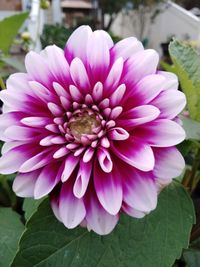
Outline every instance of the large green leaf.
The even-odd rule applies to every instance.
[[[36,200],[31,198],[26,198],[24,201],[23,205],[23,209],[25,213],[25,219],[27,220],[31,219],[30,218],[37,209],[39,205],[40,205],[43,200],[43,199]]]
[[[0,208],[0,266],[3,267],[8,267],[12,261],[15,255],[17,250],[17,246],[21,235],[24,229],[24,226],[20,220],[20,218],[18,214],[13,211],[9,208]]]
[[[24,22],[27,18],[28,17],[28,13],[26,12],[27,13],[22,13],[15,15],[9,17],[4,19],[5,20],[0,21],[0,51],[1,49],[4,53],[8,53],[11,46],[20,28]]]
[[[186,95],[187,99],[188,108],[192,119],[200,121],[200,56],[191,46],[187,45],[181,43],[176,40],[175,40],[171,42],[169,46],[169,50],[171,57],[176,69],[176,72],[179,77],[182,89]]]
[[[19,267],[71,267],[134,267],[171,267],[176,258],[180,257],[183,248],[187,248],[190,231],[195,218],[192,201],[183,187],[179,184],[175,182],[160,194],[158,206],[156,210],[143,219],[134,219],[122,214],[120,222],[114,231],[109,236],[100,236],[83,228],[79,227],[73,230],[66,229],[53,215],[50,207],[48,199],[44,200],[35,214],[31,217],[26,226],[27,228],[22,237],[20,243],[20,247],[11,267],[21,266]]]

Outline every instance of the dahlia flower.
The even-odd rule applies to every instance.
[[[4,143],[0,160],[0,173],[7,174],[18,172],[13,184],[13,189],[18,196],[39,199],[49,194],[53,211],[56,217],[68,228],[74,228],[80,224],[101,235],[110,233],[117,224],[121,211],[133,217],[140,218],[156,208],[158,194],[162,188],[171,182],[173,178],[181,174],[184,167],[184,159],[174,146],[185,139],[185,132],[179,124],[177,117],[184,107],[186,102],[184,94],[177,90],[178,86],[177,78],[174,74],[157,70],[159,55],[152,49],[144,50],[142,44],[134,37],[127,38],[114,44],[109,34],[101,30],[93,31],[87,26],[81,26],[72,34],[63,50],[54,45],[46,47],[40,54],[29,52],[25,59],[26,73],[18,73],[11,75],[7,82],[7,89],[0,93],[1,98],[4,103],[3,112],[0,118],[0,136]]]

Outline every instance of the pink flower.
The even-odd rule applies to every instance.
[[[170,183],[174,177],[180,175],[184,167],[184,160],[174,145],[183,141],[185,137],[184,131],[176,121],[178,115],[184,107],[186,102],[184,94],[177,90],[178,84],[177,77],[173,74],[167,72],[157,71],[158,55],[154,50],[149,49],[145,50],[140,42],[135,38],[131,37],[123,40],[114,45],[109,35],[103,31],[92,32],[88,26],[81,26],[72,34],[67,43],[64,51],[54,45],[48,47],[39,54],[32,52],[28,53],[25,60],[27,73],[18,73],[10,76],[7,82],[7,89],[0,93],[1,98],[4,103],[4,112],[0,119],[0,136],[5,143],[2,149],[2,156],[0,160],[0,171],[3,175],[18,172],[12,187],[18,196],[39,199],[50,193],[52,209],[59,220],[68,228],[73,228],[81,224],[101,235],[111,233],[119,218],[120,212],[124,212],[133,217],[140,218],[156,208],[157,202],[157,196],[160,188]]]

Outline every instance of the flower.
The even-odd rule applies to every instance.
[[[0,173],[5,174],[18,172],[13,184],[13,189],[18,196],[38,199],[50,194],[52,208],[57,218],[68,228],[73,228],[81,224],[101,235],[110,233],[118,222],[120,212],[124,212],[133,217],[140,218],[156,208],[157,202],[157,196],[161,188],[170,183],[174,177],[180,175],[184,167],[184,159],[174,146],[185,139],[185,132],[177,122],[177,115],[182,111],[186,102],[184,94],[177,90],[178,86],[177,78],[174,74],[157,70],[159,56],[153,49],[144,50],[142,44],[134,37],[127,38],[114,45],[111,38],[106,32],[99,30],[94,32],[87,26],[81,26],[72,34],[67,43],[64,51],[56,46],[49,46],[40,53],[29,52],[26,57],[25,62],[27,73],[19,73],[11,75],[7,82],[7,89],[0,93],[1,98],[4,103],[4,111],[0,119],[0,136],[5,143],[2,149],[2,156],[0,160]]]

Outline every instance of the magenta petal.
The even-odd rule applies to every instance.
[[[181,92],[177,90],[166,90],[162,92],[150,103],[153,105],[159,108],[161,112],[160,117],[161,118],[173,119],[174,118],[183,110],[186,104],[186,99],[185,95]]]
[[[125,60],[137,53],[137,52],[145,50],[144,49],[142,43],[138,41],[135,37],[128,37],[116,43],[112,49],[111,50],[111,56],[114,58],[112,59],[116,59],[120,57],[121,57]]]
[[[122,79],[122,83],[128,84],[131,86],[135,85],[137,83],[143,78],[148,75],[157,73],[156,72],[157,67],[159,59],[159,57],[155,50],[149,49],[145,50],[137,53],[128,59],[125,65],[125,71],[124,76]],[[133,73],[133,69],[134,71],[134,76]]]
[[[53,158],[53,152],[51,148],[49,148],[42,151],[31,157],[22,164],[19,170],[19,171],[23,173],[30,172],[37,169],[41,168],[50,163]]]
[[[118,58],[112,66],[109,73],[107,77],[104,85],[107,90],[109,91],[117,86],[121,77],[121,76],[123,69],[123,60],[122,58]]]
[[[175,122],[170,120],[164,119],[158,119],[154,121],[147,124],[136,129],[134,133],[137,138],[138,136],[141,140],[145,140],[145,142],[148,142],[151,146],[160,147],[168,147],[179,144],[180,143],[185,139],[185,132],[181,126]]]
[[[127,96],[127,98],[130,98],[129,102],[133,102],[134,106],[143,105],[147,104],[157,96],[158,96],[161,91],[162,91],[164,82],[165,82],[165,78],[163,76],[156,74],[151,74],[153,75],[149,75],[140,80],[140,82],[131,90]]]
[[[123,188],[124,195],[123,196],[123,201],[128,204],[132,208],[142,212],[148,213],[152,210],[156,208],[157,202],[157,188],[155,182],[152,177],[152,173],[143,173],[132,168],[127,166],[127,167],[128,168],[124,167],[124,171]]]
[[[152,170],[154,167],[155,161],[153,152],[150,146],[144,143],[142,143],[133,138],[129,138],[129,139],[122,142],[114,142],[112,146],[112,149],[116,156],[117,156],[122,160],[132,166],[136,168],[145,172],[148,171]]]
[[[161,180],[178,177],[183,171],[185,166],[185,162],[184,159],[181,154],[176,148],[177,147],[170,147],[166,148],[153,148],[154,153],[155,157],[155,167],[153,171],[153,174]]]
[[[23,141],[29,140],[29,141],[35,137],[39,134],[36,129],[30,129],[29,127],[17,126],[11,126],[7,128],[4,134],[12,140],[16,140]],[[14,133],[16,134],[13,134]]]
[[[163,90],[177,90],[179,85],[178,78],[176,74],[170,72],[162,71],[158,71],[157,73],[165,77],[166,79],[165,83],[163,85]]]
[[[109,151],[106,149],[101,147],[101,148],[98,149],[97,156],[99,162],[99,166],[100,165],[102,170],[107,173],[110,173],[112,171],[113,167],[113,163],[111,158],[110,155]]]
[[[72,79],[77,87],[83,89],[81,90],[85,90],[87,92],[90,87],[91,87],[87,72],[83,63],[79,58],[76,58],[72,60],[70,67],[70,72]]]
[[[84,196],[88,186],[91,174],[92,168],[92,162],[84,163],[81,159],[80,164],[79,171],[77,175],[76,180],[74,184],[73,191],[74,195],[78,198],[82,198]]]
[[[51,79],[53,76],[50,71],[48,65],[45,61],[43,57],[35,52],[32,51],[28,53],[25,58],[25,64],[28,74],[30,78],[31,79],[41,83],[42,84],[48,87],[49,86],[51,86]],[[40,66],[39,68],[37,67]]]
[[[92,230],[98,234],[101,235],[106,235],[110,233],[114,228],[118,221],[119,217],[119,215],[112,215],[105,210],[99,202],[94,192],[91,192],[89,196],[88,195],[87,207],[87,211],[86,218],[88,230]]]
[[[35,199],[39,199],[43,197],[52,191],[52,190],[60,180],[61,177],[57,177],[59,166],[58,164],[51,165],[53,164],[49,164],[43,168],[40,174],[37,179],[34,190],[34,197]]]
[[[17,125],[22,124],[18,121],[23,117],[23,113],[17,112],[8,112],[10,113],[5,113],[0,115],[0,137],[2,141],[9,141],[10,139],[5,135],[5,131],[9,126],[13,125]]]
[[[80,58],[85,64],[86,58],[86,52],[89,38],[92,33],[92,31],[90,27],[88,26],[81,26],[75,30],[72,34],[68,40],[66,44],[65,51],[65,56],[69,63],[73,60],[73,58],[77,57]]]
[[[59,201],[58,197],[53,195],[51,198],[51,206],[54,214],[57,219],[61,222],[62,222],[61,217],[60,219],[59,208]]]
[[[66,83],[69,84],[71,80],[69,72],[69,65],[66,59],[65,58],[63,50],[55,45],[52,45],[48,46],[40,53],[48,65],[49,69],[53,75],[58,80],[64,84],[66,85]]]
[[[61,182],[66,182],[70,177],[72,173],[77,165],[79,161],[79,157],[75,157],[71,152],[67,157],[65,161],[64,169],[62,175],[61,180],[63,181]]]
[[[108,68],[110,63],[110,58],[109,47],[107,41],[104,37],[104,32],[102,31],[96,31],[94,32],[93,32],[89,39],[87,49],[87,56],[88,64],[89,64],[92,76],[95,78],[95,82],[99,81],[99,79],[102,80],[105,74],[105,72]]]
[[[122,115],[119,121],[118,119],[118,124],[126,129],[130,130],[132,128],[137,126],[154,120],[159,116],[160,112],[158,108],[152,105],[142,105],[131,109],[126,112],[123,113],[123,117]]]
[[[9,174],[14,173],[20,169],[23,164],[26,160],[28,155],[27,156],[26,149],[24,152],[26,153],[23,153],[23,147],[25,150],[26,146],[21,145],[23,146],[16,147],[10,150],[4,154],[0,157],[0,173],[5,174]]]
[[[84,218],[86,214],[86,210],[82,199],[80,199],[76,198],[73,194],[73,190],[71,184],[67,182],[63,184],[60,194],[59,205],[59,211],[60,217],[62,221],[66,227],[71,229],[74,228],[80,224]]]
[[[34,196],[34,192],[35,184],[39,174],[40,174],[40,170],[38,170],[28,173],[21,173],[17,174],[17,175],[13,183],[13,191],[20,197],[32,197]]]
[[[135,209],[129,206],[128,204],[124,203],[123,202],[123,206],[122,208],[125,213],[132,217],[137,218],[139,219],[144,217],[146,214],[145,212],[142,212]]]
[[[118,173],[115,168],[111,173],[106,173],[102,171],[97,162],[96,161],[94,168],[94,174],[93,172],[94,178],[94,183],[98,199],[105,210],[112,215],[116,215],[119,211],[121,207],[122,201],[122,192],[121,177],[119,173]],[[114,199],[115,201],[112,200]]]

